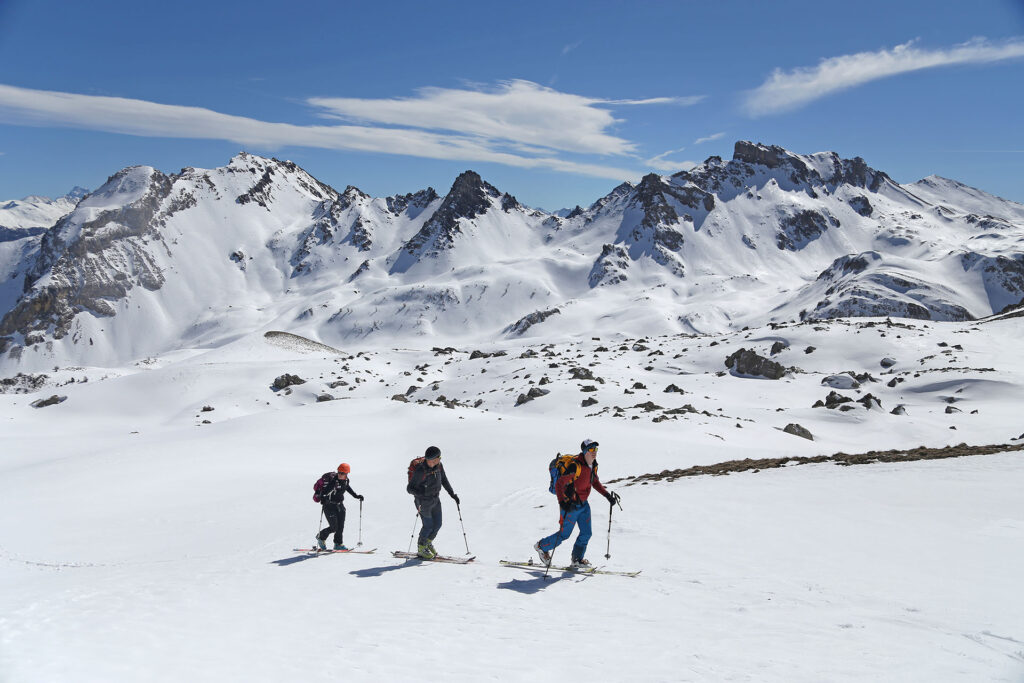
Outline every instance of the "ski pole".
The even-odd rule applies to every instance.
[[[416,515],[414,519],[414,525],[410,536],[410,540],[407,552],[411,552],[411,548],[416,529],[420,516],[420,511],[418,506],[416,510]]]
[[[614,509],[614,505],[610,503],[608,528],[607,543],[605,558],[610,560],[610,538],[612,519],[612,514]]]
[[[357,547],[363,546],[361,539],[362,513],[363,501],[364,500],[360,499],[359,514],[359,534],[358,538]]]
[[[460,523],[464,537],[464,541],[466,546],[466,554],[469,555],[470,551],[468,545],[468,538],[467,538],[461,514],[461,511],[459,503],[457,503],[457,510],[459,515]]]
[[[324,511],[323,506],[321,506],[321,512],[315,536],[319,541],[319,536],[322,526]],[[313,550],[319,550],[317,547]]]

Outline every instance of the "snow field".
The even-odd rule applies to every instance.
[[[547,490],[547,461],[589,437],[599,440],[602,481],[723,460],[958,443],[1004,443],[1021,431],[1016,415],[1021,373],[1014,359],[998,352],[1018,335],[1019,321],[982,326],[952,325],[897,331],[838,324],[743,332],[726,338],[650,338],[647,352],[618,350],[626,339],[555,344],[558,358],[505,356],[470,360],[409,348],[342,357],[305,354],[249,337],[210,352],[183,354],[121,369],[63,369],[54,379],[88,375],[91,380],[42,390],[70,396],[57,407],[28,409],[36,395],[0,394],[0,681],[263,680],[542,680],[889,681],[1019,681],[1024,675],[1024,602],[1018,589],[1024,533],[1019,494],[1024,465],[1019,454],[849,467],[813,465],[638,485],[613,484],[624,509],[614,511],[608,561],[608,506],[596,493],[589,560],[612,569],[643,569],[639,577],[561,575],[501,567],[499,559],[528,560],[536,540],[557,528],[557,506]],[[463,566],[401,562],[389,551],[408,548],[415,516],[404,487],[407,462],[433,443],[441,447],[476,562]],[[343,461],[352,465],[352,486],[363,496],[362,540],[377,554],[309,557],[291,550],[311,544],[320,509],[311,499],[314,480]],[[896,356],[898,372],[945,365],[1000,368],[998,373],[928,371],[891,389],[880,382],[862,386],[883,399],[885,411],[811,409],[827,373],[873,368],[881,356]],[[776,382],[717,376],[724,357],[740,346],[768,347],[776,335],[792,344],[778,359],[807,371]],[[687,403],[728,418],[689,414],[668,422],[585,414],[613,404],[629,406],[651,399],[668,408]],[[445,522],[436,544],[443,554],[466,552],[456,506],[442,493]],[[410,398],[486,399],[481,409],[433,407],[387,400],[410,385],[421,386]],[[515,408],[515,396],[546,372],[552,393]],[[286,393],[269,391],[272,379],[286,370],[309,380]],[[345,540],[351,546],[359,538],[359,503],[349,501]],[[347,380],[331,402],[314,402],[334,373]],[[566,379],[572,366],[588,367],[606,383]],[[779,431],[792,420],[813,431],[814,443]],[[964,413],[945,415],[943,396],[960,397]],[[571,540],[556,550],[556,562],[567,562]],[[901,396],[909,415],[887,414]],[[938,341],[965,346],[948,358]],[[578,402],[592,394],[601,402],[584,410]],[[663,393],[670,380],[688,393]],[[649,387],[626,396],[635,379]]]

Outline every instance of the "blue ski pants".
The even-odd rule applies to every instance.
[[[557,532],[542,539],[539,543],[540,548],[546,552],[551,552],[571,535],[575,526],[579,525],[579,533],[574,544],[572,552],[572,561],[583,559],[589,541],[592,535],[591,512],[589,502],[585,502],[580,507],[570,510],[563,510],[560,515],[560,527]]]

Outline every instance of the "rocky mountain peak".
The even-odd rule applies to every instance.
[[[64,195],[68,200],[76,201],[80,200],[89,194],[89,190],[80,186],[74,186],[69,192]]]
[[[733,160],[740,161],[755,165],[761,165],[770,168],[777,168],[787,162],[792,162],[795,157],[782,147],[771,145],[770,146],[746,141],[737,141],[734,146]]]
[[[468,170],[458,176],[454,182],[439,212],[446,209],[450,210],[454,217],[472,218],[487,211],[491,204],[488,198],[501,196],[501,192],[485,181],[474,171]]]
[[[396,215],[408,211],[412,217],[417,215],[431,203],[439,198],[439,196],[432,186],[414,193],[391,196],[385,199],[389,212]]]

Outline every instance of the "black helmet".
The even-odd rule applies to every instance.
[[[591,449],[595,449],[599,446],[598,442],[591,439],[585,439],[581,444],[581,452],[584,453]]]
[[[439,448],[435,446],[431,446],[426,449],[425,454],[425,458],[430,459],[436,459],[441,457],[441,452]]]

